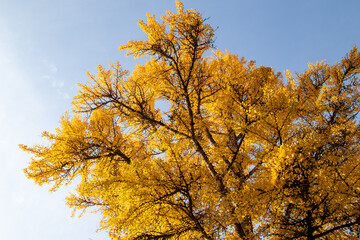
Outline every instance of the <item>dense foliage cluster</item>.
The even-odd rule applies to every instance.
[[[310,64],[308,70],[295,76],[288,72],[283,75],[263,66],[257,67],[253,62],[229,53],[217,50],[209,54],[213,46],[214,31],[196,10],[184,10],[183,5],[177,0],[177,13],[167,12],[158,22],[153,15],[147,15],[147,22],[139,21],[139,25],[147,35],[147,41],[130,41],[119,49],[134,57],[148,56],[148,61],[137,65],[131,74],[117,62],[107,70],[100,65],[96,75],[88,74],[89,82],[80,85],[79,93],[73,100],[74,110],[61,117],[60,126],[55,133],[44,132],[43,136],[48,139],[50,145],[20,146],[34,156],[25,171],[27,177],[39,184],[50,183],[54,190],[79,178],[76,192],[67,198],[67,204],[77,210],[95,207],[102,214],[101,229],[108,231],[111,239],[359,239],[360,207],[360,138],[359,122],[356,117],[360,109],[360,99],[358,75],[360,71],[360,55],[355,46],[340,62],[330,65],[325,62]]]

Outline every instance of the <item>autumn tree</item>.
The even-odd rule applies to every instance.
[[[49,141],[48,145],[20,146],[34,156],[25,171],[26,176],[39,184],[52,184],[52,192],[78,178],[77,190],[67,198],[67,204],[75,210],[83,211],[94,206],[102,215],[101,229],[108,231],[111,239],[262,239],[358,239],[360,218],[360,142],[358,114],[360,98],[359,88],[360,54],[355,47],[340,62],[330,65],[325,62],[313,64],[302,74],[285,73],[285,77],[264,66],[257,67],[255,63],[225,51],[213,50],[214,31],[196,10],[184,10],[182,3],[176,0],[177,13],[167,12],[158,22],[153,15],[147,15],[147,22],[139,21],[140,26],[147,36],[147,41],[130,41],[119,48],[135,58],[146,56],[146,62],[136,66],[132,73],[122,68],[119,62],[110,65],[108,70],[99,65],[96,75],[88,74],[89,81],[81,86],[73,101],[73,111],[62,116],[55,133],[44,132],[43,136]]]

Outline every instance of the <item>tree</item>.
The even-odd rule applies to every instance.
[[[55,134],[44,132],[43,136],[49,141],[49,145],[19,146],[34,155],[24,173],[39,185],[51,183],[53,191],[79,177],[76,192],[67,198],[67,204],[75,210],[84,210],[94,206],[103,216],[100,227],[108,232],[112,239],[252,239],[359,239],[360,211],[359,200],[360,194],[359,123],[356,117],[360,109],[360,100],[358,75],[360,71],[360,54],[355,46],[340,62],[330,65],[324,62],[309,65],[309,70],[295,76],[288,72],[283,76],[264,66],[256,67],[255,63],[227,52],[215,51],[208,57],[203,56],[213,48],[214,31],[196,10],[184,10],[182,3],[176,0],[177,13],[166,12],[159,23],[153,15],[147,15],[147,22],[138,21],[148,38],[143,41],[130,41],[119,49],[136,58],[146,56],[149,61],[137,65],[131,74],[117,62],[107,70],[99,65],[96,75],[88,74],[89,82],[80,85],[80,91],[73,101],[74,111],[63,115]]]

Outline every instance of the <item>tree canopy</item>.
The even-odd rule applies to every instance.
[[[147,40],[127,42],[118,49],[136,58],[145,56],[145,63],[137,65],[131,73],[121,67],[118,61],[106,69],[99,65],[95,75],[88,73],[88,83],[79,85],[78,95],[74,97],[72,112],[63,114],[55,133],[43,133],[49,144],[19,147],[33,155],[30,165],[24,170],[27,177],[39,184],[50,184],[52,192],[78,178],[77,190],[66,199],[68,205],[81,213],[90,207],[98,210],[102,216],[100,228],[109,232],[110,239],[265,239],[359,239],[360,233],[360,130],[357,115],[360,109],[359,79],[360,67],[360,54],[355,46],[341,61],[330,65],[324,61],[311,65],[303,74],[275,73],[272,68],[261,66],[230,53],[214,49],[214,30],[196,10],[185,10],[181,2],[176,0],[176,13],[168,11],[158,20],[148,13],[146,21],[137,22],[147,36]]]

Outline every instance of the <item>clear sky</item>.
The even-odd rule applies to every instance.
[[[118,60],[127,68],[131,69],[137,61],[126,57],[116,48],[131,39],[140,39],[145,37],[137,25],[137,20],[144,19],[147,11],[159,16],[167,10],[175,11],[174,0],[0,0],[0,160],[1,164],[0,185],[0,240],[108,240],[106,233],[94,233],[98,226],[99,216],[88,214],[81,218],[70,218],[71,210],[65,206],[64,199],[72,187],[50,194],[47,187],[39,187],[25,178],[22,170],[28,163],[30,156],[18,150],[17,144],[22,143],[31,145],[42,141],[39,134],[45,130],[52,132],[57,125],[60,115],[71,108],[71,99],[76,94],[77,82],[86,82],[86,69],[94,73],[98,64],[107,66],[108,62]],[[308,62],[326,60],[331,63],[338,61],[355,45],[360,46],[360,0],[354,0],[227,0],[182,0],[186,8],[195,8],[205,17],[209,17],[208,22],[216,29],[216,45],[221,51],[226,49],[250,60],[256,60],[258,65],[270,66],[281,72],[287,69],[302,72],[307,66]]]

